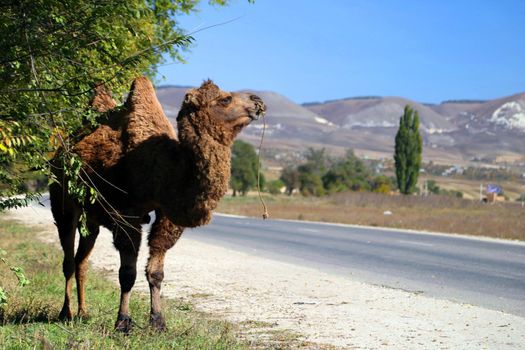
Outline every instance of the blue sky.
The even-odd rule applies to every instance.
[[[435,103],[450,99],[490,99],[525,91],[525,1],[453,0],[360,1],[344,0],[310,1],[288,0],[257,0],[253,5],[244,0],[233,0],[228,7],[211,7],[204,2],[199,13],[179,18],[182,27],[190,31],[238,18],[233,22],[201,31],[194,35],[196,42],[190,52],[184,54],[187,64],[169,64],[160,68],[158,77],[165,76],[160,84],[199,85],[203,79],[211,78],[224,90],[239,90],[244,88],[276,91],[299,103],[366,95],[403,96],[417,101]]]

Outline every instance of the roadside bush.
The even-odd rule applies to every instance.
[[[387,194],[394,190],[395,187],[393,179],[387,176],[383,175],[379,175],[375,177],[374,178],[371,185],[373,193],[374,192]]]
[[[325,190],[320,176],[312,173],[306,172],[301,172],[300,177],[300,191],[303,195],[307,196],[311,195],[316,196],[321,196],[325,194]]]
[[[271,181],[267,181],[266,188],[270,194],[274,194],[274,195],[283,193],[281,191],[281,189],[286,185],[279,179]]]
[[[371,190],[372,175],[370,169],[368,169],[364,162],[356,156],[352,150],[349,150],[344,158],[335,161],[327,172],[322,176],[323,185],[328,193],[335,193],[349,190],[358,191],[366,191]]]

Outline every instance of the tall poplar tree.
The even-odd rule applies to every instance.
[[[410,194],[414,192],[417,183],[422,157],[422,138],[419,132],[419,113],[407,105],[404,110],[404,114],[400,118],[400,123],[398,131],[395,138],[395,152],[394,156],[395,164],[395,169],[398,187],[401,193],[406,194]]]

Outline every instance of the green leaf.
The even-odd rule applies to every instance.
[[[188,49],[193,39],[185,36],[184,31],[178,24],[178,16],[196,11],[199,0],[142,1],[104,1],[82,0],[67,2],[54,1],[21,1],[9,1],[2,4],[0,14],[0,50],[4,63],[1,70],[0,91],[9,92],[0,94],[0,161],[1,165],[0,208],[21,206],[25,201],[4,200],[6,194],[18,194],[27,190],[28,186],[23,186],[28,173],[37,165],[40,173],[46,175],[51,173],[50,157],[58,153],[63,154],[64,173],[68,179],[66,188],[81,203],[85,203],[87,190],[78,189],[84,186],[78,178],[83,164],[71,152],[72,146],[80,134],[96,128],[100,116],[91,111],[89,102],[95,85],[104,82],[112,89],[116,100],[121,100],[135,77],[146,74],[154,77],[157,67],[169,58],[181,62],[181,53]],[[63,136],[65,145],[57,141],[58,135]],[[225,4],[225,0],[219,0],[218,4]]]
[[[19,286],[23,287],[29,284],[30,282],[26,277],[22,268],[20,267],[11,267],[10,269],[12,270],[16,277],[17,277]]]
[[[5,307],[7,304],[8,299],[7,294],[7,293],[0,285],[0,308]]]

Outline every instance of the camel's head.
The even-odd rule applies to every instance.
[[[218,141],[229,146],[240,131],[254,120],[256,120],[263,116],[266,110],[266,106],[258,96],[250,93],[233,93],[220,90],[212,81],[208,80],[203,83],[199,88],[190,90],[186,93],[185,98],[177,118],[179,126],[179,137],[184,128],[185,122],[189,122],[198,134],[206,133]]]

